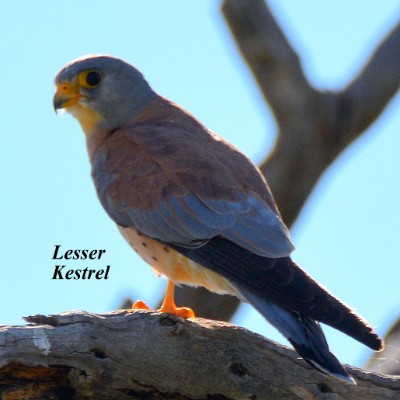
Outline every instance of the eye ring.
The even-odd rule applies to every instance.
[[[90,89],[98,87],[101,83],[103,78],[102,75],[99,71],[95,70],[88,70],[79,74],[78,81],[79,79],[79,84],[84,87]]]

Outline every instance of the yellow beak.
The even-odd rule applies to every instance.
[[[77,85],[73,85],[67,82],[61,82],[56,84],[56,92],[54,96],[53,101],[54,110],[56,111],[59,109],[66,108],[70,107],[74,105],[79,101],[82,96],[79,92],[79,89]]]

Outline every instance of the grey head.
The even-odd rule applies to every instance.
[[[56,75],[55,82],[57,90],[54,100],[55,109],[64,108],[80,119],[83,109],[88,112],[93,111],[101,117],[101,128],[115,129],[123,125],[134,117],[157,96],[143,76],[135,67],[118,58],[104,55],[95,55],[79,58],[69,63]]]

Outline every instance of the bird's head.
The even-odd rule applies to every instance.
[[[55,78],[56,91],[53,101],[55,110],[64,109],[78,119],[86,135],[89,136],[96,129],[101,128],[111,130],[123,126],[137,115],[156,95],[142,75],[138,70],[129,64],[115,57],[101,55],[99,56],[86,56],[73,61],[62,68]]]

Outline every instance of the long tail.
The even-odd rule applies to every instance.
[[[290,257],[274,259],[263,257],[253,253],[221,237],[215,237],[202,246],[195,248],[187,248],[173,244],[168,245],[196,262],[228,279],[244,299],[250,303],[273,325],[285,336],[304,359],[319,370],[347,382],[353,382],[334,355],[330,352],[323,332],[317,321],[321,322],[339,330],[375,350],[382,350],[383,342],[371,326],[357,313],[331,294],[294,263]]]
[[[246,288],[254,295],[278,306],[282,309],[297,313],[303,317],[324,323],[333,327],[352,337],[374,350],[382,350],[383,342],[371,326],[359,315],[349,307],[331,294],[314,280],[289,257],[274,259],[263,257],[250,252],[225,239],[216,237],[203,246],[196,248],[186,248],[169,244],[172,247],[189,258],[227,278],[231,283],[241,289]]]
[[[355,385],[355,381],[345,370],[337,358],[330,352],[329,347],[324,334],[318,322],[310,318],[304,318],[294,312],[290,312],[280,307],[261,298],[242,287],[236,286],[241,295],[251,304],[288,340],[303,359],[319,371],[343,382]]]

